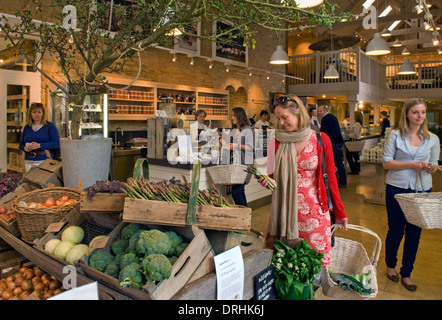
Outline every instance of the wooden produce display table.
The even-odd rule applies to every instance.
[[[361,159],[360,163],[372,164],[375,165],[376,171],[373,197],[370,199],[365,199],[365,203],[380,205],[385,205],[385,193],[386,179],[386,175],[388,171],[383,168],[383,164],[379,162],[372,162],[362,161]]]

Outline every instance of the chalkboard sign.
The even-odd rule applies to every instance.
[[[275,284],[274,271],[274,267],[275,266],[271,265],[265,269],[255,277],[255,284],[254,289],[255,297],[254,295],[255,300],[275,300]]]

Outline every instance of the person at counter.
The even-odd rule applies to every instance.
[[[260,120],[257,121],[254,125],[255,128],[258,129],[267,129],[270,125],[269,123],[270,115],[267,110],[262,110],[260,113]]]
[[[233,163],[247,165],[253,165],[254,161],[253,157],[254,135],[245,111],[242,107],[237,107],[232,109],[231,121],[232,123],[232,128],[229,135],[227,137],[223,132],[223,148],[229,150],[229,163]],[[243,184],[236,184],[232,185],[232,197],[236,205],[247,206],[247,201],[245,193],[245,185],[250,182],[251,174],[248,174],[246,179]]]
[[[318,132],[320,131],[320,126],[321,126],[317,117],[317,111],[316,107],[311,107],[309,110],[310,117],[311,123],[311,128]]]
[[[347,135],[350,142],[351,141],[360,141],[361,139],[362,130],[363,116],[361,112],[355,112],[354,117],[355,123],[351,126]],[[346,148],[346,157],[351,171],[347,174],[355,175],[359,175],[360,171],[360,165],[359,161],[360,159],[359,152],[351,152]]]
[[[335,163],[338,173],[338,186],[341,187],[346,188],[347,184],[347,180],[346,173],[343,161],[343,154],[342,149],[344,142],[343,138],[337,118],[332,114],[328,112],[328,107],[324,105],[320,105],[318,109],[318,113],[321,117],[321,125],[320,132],[325,132],[330,139],[333,147],[333,151]]]
[[[392,131],[385,145],[383,159],[383,168],[389,171],[386,176],[386,205],[388,221],[388,230],[385,243],[386,253],[385,258],[388,279],[398,283],[398,274],[395,269],[397,262],[397,252],[405,234],[405,239],[403,248],[402,265],[400,269],[401,281],[405,288],[413,292],[418,288],[410,278],[416,257],[420,240],[421,228],[408,222],[398,202],[395,198],[396,194],[402,193],[431,192],[432,186],[432,177],[430,173],[438,162],[440,155],[440,142],[437,136],[429,132],[426,116],[426,105],[421,99],[412,99],[405,102],[401,114],[399,122],[399,129]],[[417,179],[420,174],[421,180]]]
[[[58,130],[52,122],[47,121],[47,117],[45,112],[45,108],[43,104],[33,102],[29,107],[26,120],[26,124],[23,129],[21,140],[20,139],[19,149],[25,152],[25,171],[28,172],[32,166],[38,166],[47,158],[46,151],[47,150],[51,153],[51,157],[54,157],[54,152],[60,148],[60,139]]]
[[[322,141],[322,147],[318,140],[317,134],[310,126],[310,118],[302,101],[295,95],[289,94],[278,99],[274,109],[277,118],[282,129],[276,131],[275,136],[269,143],[269,150],[275,150],[274,155],[269,151],[267,173],[275,179],[277,185],[272,194],[270,221],[266,239],[266,248],[273,248],[274,239],[279,239],[291,246],[295,245],[299,240],[304,239],[313,247],[325,254],[321,264],[328,266],[331,262],[331,220],[328,203],[327,192],[324,181],[322,169],[324,153],[326,171],[329,178],[329,187],[336,223],[342,224],[345,230],[347,223],[347,217],[340,196],[336,178],[332,144],[328,136],[324,133],[319,133]],[[267,188],[266,180],[261,178],[257,181]]]
[[[381,136],[385,136],[385,132],[387,127],[390,127],[390,122],[387,116],[387,112],[386,111],[382,111],[381,110],[380,115],[382,119],[381,124]]]

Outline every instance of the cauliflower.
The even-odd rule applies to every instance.
[[[167,234],[171,243],[171,250],[166,254],[169,256],[173,255],[174,251],[175,253],[175,248],[180,245],[183,241],[183,238],[179,235],[173,231],[166,231],[165,233]]]
[[[129,240],[120,238],[116,240],[112,243],[111,248],[113,254],[116,255],[122,252],[125,252],[128,246],[129,242]]]
[[[172,270],[172,265],[169,260],[165,255],[161,254],[150,254],[143,259],[141,263],[142,267],[143,267],[147,282],[155,282],[170,278]]]
[[[120,269],[122,269],[126,266],[132,263],[137,263],[139,262],[139,258],[133,253],[128,253],[124,254],[120,257],[119,262]]]
[[[114,257],[111,253],[103,251],[102,251],[94,253],[90,256],[89,261],[89,266],[100,271],[104,272],[108,264],[114,262]]]
[[[171,247],[171,241],[169,240],[169,236],[165,233],[155,229],[151,229],[153,230],[144,231],[140,234],[138,240],[136,244],[136,251],[137,255],[141,256],[146,256],[150,254],[162,254],[166,255],[166,254],[170,253]]]
[[[129,287],[141,289],[144,283],[143,270],[143,269],[140,264],[134,262],[126,266],[120,271],[119,276],[120,286],[123,287]]]
[[[136,232],[139,230],[146,230],[146,228],[144,225],[136,223],[130,223],[130,224],[123,228],[121,232],[121,234],[122,238],[127,240],[131,238],[134,234]]]
[[[115,278],[118,278],[120,270],[120,268],[118,264],[115,261],[107,265],[104,272],[109,275]]]

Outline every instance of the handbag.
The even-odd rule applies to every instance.
[[[327,195],[328,204],[330,216],[331,225],[335,225],[335,217],[333,211],[333,206],[329,187],[328,176],[326,170],[326,166],[324,152],[323,150],[322,155],[322,165],[323,177],[326,189]],[[324,149],[320,133],[316,133],[318,142],[320,146]],[[331,242],[332,248],[334,245],[334,234],[332,234]]]
[[[363,149],[365,145],[365,140],[348,140],[350,141],[345,141],[345,145],[349,152],[361,152]]]

